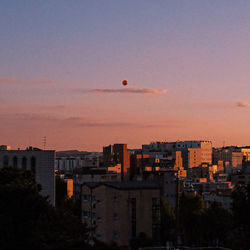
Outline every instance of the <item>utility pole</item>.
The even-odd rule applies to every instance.
[[[47,139],[45,135],[42,139],[43,149],[44,151],[46,149],[46,145]]]
[[[177,168],[176,181],[176,248],[179,244],[180,237],[179,232],[179,171]]]

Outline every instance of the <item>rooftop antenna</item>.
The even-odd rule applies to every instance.
[[[223,140],[223,148],[225,148],[225,140]]]
[[[46,143],[47,139],[45,135],[42,139],[43,149],[44,151],[46,148]]]

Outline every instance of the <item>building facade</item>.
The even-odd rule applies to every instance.
[[[109,167],[115,166],[119,164],[121,165],[121,180],[129,179],[130,159],[130,154],[127,149],[127,144],[113,144],[115,145],[110,145],[106,147],[103,147],[103,163],[104,167],[108,168]]]
[[[57,152],[56,153],[56,164],[55,168],[59,171],[65,173],[71,173],[75,171],[77,169],[87,167],[95,168],[99,168],[101,164],[102,153],[96,152],[91,152],[71,151],[61,151]]]
[[[140,233],[145,233],[149,238],[153,238],[159,236],[160,216],[160,189],[158,184],[150,182],[137,182],[132,182],[95,183],[89,183],[82,186],[82,221],[86,223],[90,228],[91,236],[107,243],[115,242],[119,246],[129,246],[131,240],[139,236]]]
[[[37,183],[41,184],[42,189],[40,194],[47,196],[51,204],[55,206],[55,178],[54,174],[55,160],[55,150],[42,150],[30,147],[25,150],[0,150],[0,168],[5,167],[9,167],[20,168],[24,170],[32,170],[35,174],[35,179]]]
[[[154,157],[158,156],[162,156],[163,158],[169,160],[167,166],[171,166],[173,165],[182,167],[183,166],[186,171],[188,168],[197,167],[203,163],[212,164],[212,141],[207,141],[199,140],[197,141],[188,141],[166,142],[156,142],[146,145],[142,145],[142,149],[143,153],[146,153]]]

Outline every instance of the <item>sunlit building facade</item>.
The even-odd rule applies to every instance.
[[[148,238],[156,238],[159,236],[160,216],[160,188],[157,183],[141,181],[142,182],[134,181],[132,182],[95,183],[88,183],[82,186],[82,221],[86,223],[90,229],[90,236],[107,243],[115,242],[119,246],[129,246],[131,240],[136,238],[143,232]]]

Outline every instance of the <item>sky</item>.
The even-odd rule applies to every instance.
[[[47,137],[46,148],[60,150],[73,149],[95,151],[101,151],[103,146],[116,143],[127,143],[129,148],[135,148],[152,141],[200,140],[211,140],[214,146],[231,145],[250,145],[250,1],[246,0],[136,0],[76,0],[72,1],[64,0],[0,0],[0,144],[10,145],[14,148],[30,146],[42,147],[43,136]],[[123,80],[129,81],[127,86],[122,85]]]

